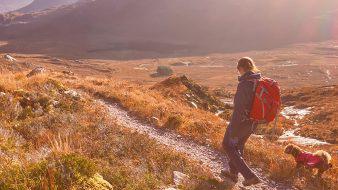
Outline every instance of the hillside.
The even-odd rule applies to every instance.
[[[13,164],[0,170],[1,174],[6,174],[4,180],[0,183],[14,188],[12,179],[23,183],[27,178],[44,179],[45,165],[58,163],[62,166],[77,165],[79,160],[88,164],[84,173],[74,168],[67,168],[71,171],[77,172],[84,180],[103,179],[118,189],[130,187],[141,189],[153,189],[162,185],[169,186],[173,181],[173,171],[180,171],[193,177],[185,189],[209,189],[204,185],[216,185],[216,189],[226,189],[215,178],[227,162],[223,160],[224,155],[220,146],[232,108],[220,103],[219,99],[211,94],[212,90],[184,76],[180,77],[160,78],[158,83],[149,85],[141,80],[134,82],[117,79],[122,72],[132,74],[124,67],[108,60],[69,60],[39,55],[27,55],[13,54],[14,61],[3,55],[0,59],[0,65],[2,77],[0,81],[0,106],[6,107],[7,112],[0,112],[3,131],[4,141],[0,141],[0,148],[7,156],[1,162],[5,163],[17,155],[27,155],[17,161],[24,164],[17,168],[24,173],[16,178],[17,173]],[[302,189],[337,189],[337,162],[335,134],[336,128],[335,112],[336,86],[318,87],[296,88],[283,90],[283,111],[291,106],[295,107],[296,112],[290,112],[291,117],[298,117],[297,108],[301,114],[305,108],[312,107],[304,118],[296,120],[300,125],[294,125],[296,121],[284,114],[280,118],[277,127],[277,141],[270,138],[272,125],[259,127],[256,134],[251,137],[246,147],[245,158],[265,182],[257,189],[289,189],[282,186],[290,186]],[[296,143],[306,150],[311,151],[322,149],[329,151],[333,156],[334,167],[324,174],[323,178],[314,179],[311,172],[305,171],[300,176],[294,175],[294,160],[283,152],[283,147],[290,142]],[[303,138],[301,142],[289,136],[285,142],[279,139],[286,133],[295,128],[301,129],[294,137]],[[70,187],[69,179],[79,186],[79,178],[68,178],[56,184]],[[58,180],[64,172],[52,167],[53,174],[45,174]],[[140,60],[140,62],[128,61],[120,63],[124,66],[132,67],[150,60]],[[44,68],[34,76],[27,78],[26,74],[33,68],[40,68]],[[313,139],[331,142],[323,144],[311,143]],[[221,97],[232,98],[231,93],[223,92]],[[8,137],[8,130],[14,131],[15,137]],[[325,128],[325,133],[319,133],[318,127]],[[69,133],[69,139],[57,137],[60,133],[65,138]],[[24,143],[15,146],[10,142],[22,143],[22,138]],[[236,77],[234,73],[226,78]],[[310,140],[310,144],[302,144]],[[169,64],[177,63],[172,60]],[[284,83],[286,79],[279,79]],[[26,160],[27,157],[35,160]],[[148,136],[152,138],[149,142]],[[175,158],[175,162],[170,158]]]
[[[338,0],[118,0],[31,0],[30,4],[18,11],[19,1],[0,0],[0,190],[60,190],[88,189],[93,190],[275,190],[338,190],[338,84]],[[262,182],[245,188],[244,175],[240,175],[236,182],[222,175],[222,170],[229,170],[233,160],[229,160],[222,143],[228,126],[239,127],[230,122],[235,106],[234,99],[240,76],[238,60],[243,57],[252,57],[262,76],[276,80],[281,87],[282,105],[276,121],[268,124],[260,124],[253,130],[244,147],[244,152],[239,151],[247,164]],[[298,159],[285,153],[285,147],[292,142],[306,152],[327,151],[332,157],[331,167],[320,176],[316,176],[318,171],[299,166]],[[235,131],[230,131],[230,145],[240,140]],[[12,10],[16,11],[1,13],[1,9]],[[248,115],[246,111],[238,115]]]
[[[31,77],[25,77],[30,70],[26,70],[18,72],[11,70],[1,73],[0,86],[0,149],[1,154],[0,163],[0,189],[63,189],[67,190],[74,189],[108,190],[119,189],[158,189],[171,186],[177,186],[187,189],[208,189],[212,186],[221,189],[227,188],[228,184],[221,184],[217,182],[207,169],[183,154],[157,143],[146,135],[138,134],[119,123],[110,114],[107,109],[87,95],[73,90],[66,83],[59,80],[72,80],[65,74],[46,71],[37,74]],[[180,178],[176,175],[186,175],[190,178]]]
[[[50,8],[74,3],[79,0],[35,0],[26,6],[17,10],[19,12],[26,13],[39,11]]]
[[[101,0],[97,1],[90,1],[77,6],[59,9],[23,25],[12,25],[2,28],[0,34],[2,40],[6,40],[11,43],[0,49],[10,51],[14,49],[20,52],[57,54],[72,57],[77,57],[81,56],[90,57],[104,56],[110,58],[118,57],[126,59],[130,58],[175,55],[203,54],[209,52],[226,52],[279,47],[298,42],[308,42],[328,40],[338,38],[335,30],[338,2],[334,0],[323,1],[314,0],[310,2],[306,0],[286,1],[252,0],[242,3],[232,0],[221,1],[217,0],[208,1],[200,0],[147,0],[143,1],[131,0]]]
[[[226,120],[201,108],[189,105],[180,98],[187,93],[180,87],[167,82],[168,80],[162,82],[153,87],[148,87],[123,81],[118,81],[111,79],[88,78],[79,82],[72,82],[77,88],[85,91],[93,95],[104,99],[109,102],[117,103],[126,109],[137,118],[144,122],[151,123],[160,129],[173,131],[181,135],[187,139],[192,139],[197,142],[209,145],[221,151],[221,144],[226,126]],[[306,170],[299,175],[295,174],[293,158],[284,154],[283,150],[285,145],[291,142],[296,143],[291,139],[284,141],[277,141],[269,139],[269,133],[264,133],[260,135],[252,136],[246,146],[245,158],[249,161],[251,165],[261,168],[269,177],[277,181],[290,183],[300,189],[336,189],[337,180],[336,175],[338,170],[336,166],[327,172],[323,178],[313,178],[312,173]],[[307,151],[312,151],[322,149],[329,151],[333,156],[334,164],[338,159],[335,153],[336,148],[336,144],[326,144],[322,145],[312,144],[308,145],[298,144]],[[290,128],[294,127],[293,123],[282,117],[278,123],[278,131],[286,131]],[[171,96],[168,92],[172,93],[174,90],[180,96]],[[269,125],[270,129],[264,132],[270,132],[273,125]],[[334,105],[334,98],[328,101]],[[165,92],[165,85],[167,89]]]

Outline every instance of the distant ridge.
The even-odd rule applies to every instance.
[[[61,7],[40,16],[31,15],[35,20],[17,20],[16,24],[7,24],[6,27],[0,28],[0,40],[10,40],[7,46],[2,46],[1,50],[8,51],[12,50],[35,53],[48,53],[68,56],[111,57],[121,56],[130,58],[129,55],[141,57],[173,56],[225,52],[235,52],[276,48],[283,47],[290,44],[325,41],[338,38],[338,0],[310,0],[294,0],[290,1],[280,0],[249,0],[244,3],[234,0],[99,0],[95,1],[82,1],[74,6]],[[35,0],[32,4],[20,10],[32,11],[35,6],[43,4],[47,0]],[[30,18],[28,14],[21,17]]]
[[[50,8],[74,3],[78,1],[79,0],[34,0],[33,2],[26,6],[22,8],[17,10],[18,12],[27,13],[32,12],[39,11]]]
[[[32,2],[34,0],[0,0],[0,13],[3,13],[16,10],[28,5],[28,4]]]

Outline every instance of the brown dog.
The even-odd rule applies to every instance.
[[[326,171],[332,167],[331,159],[331,155],[327,152],[322,150],[317,151],[314,153],[310,153],[303,150],[299,147],[295,145],[291,144],[290,144],[285,147],[285,151],[283,151],[287,154],[291,154],[294,157],[297,164],[297,168],[304,166],[311,169],[314,168],[318,169],[317,176],[319,177]]]

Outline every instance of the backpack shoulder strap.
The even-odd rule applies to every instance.
[[[253,92],[255,92],[259,82],[259,79],[250,79],[247,81],[252,81],[254,83],[253,88]]]

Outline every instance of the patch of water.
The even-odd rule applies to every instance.
[[[137,65],[137,66],[133,68],[136,70],[148,70],[148,68],[147,67],[151,65],[149,64],[139,64],[141,65]]]
[[[230,106],[231,107],[235,106],[234,105],[233,99],[229,98],[223,98],[225,99],[220,99],[220,101],[224,103],[224,104]]]
[[[214,114],[217,116],[218,116],[223,113],[224,113],[224,110],[216,110],[218,111]]]
[[[222,68],[225,66],[219,65],[202,65],[198,67],[205,68]]]
[[[294,126],[298,128],[290,130],[289,130],[285,132],[279,137],[278,142],[283,142],[290,141],[299,145],[311,146],[316,145],[324,145],[329,144],[329,143],[312,138],[303,137],[295,134],[299,129],[300,131],[298,120],[304,119],[303,118],[307,115],[311,113],[311,111],[312,107],[310,107],[302,109],[295,108],[294,106],[290,106],[284,108],[281,113],[285,118],[290,119],[294,121]]]
[[[264,139],[264,135],[251,134],[253,135],[249,136],[257,139]]]
[[[331,80],[332,78],[330,71],[331,70],[326,70],[326,74],[328,79]]]
[[[290,61],[286,61],[286,62],[276,66],[280,67],[290,67],[299,65],[297,64],[296,63],[289,60]]]
[[[278,65],[278,67],[288,67],[297,66],[299,64],[285,64],[281,65]]]
[[[0,24],[1,27],[1,25],[7,27],[15,25],[25,25],[29,23],[30,22],[20,21],[16,21],[18,22],[14,22],[7,24]]]
[[[295,120],[303,119],[306,115],[310,114],[311,112],[312,107],[310,107],[302,109],[295,108],[295,106],[288,106],[290,107],[285,107],[281,112],[282,116],[283,116],[288,119]]]
[[[320,145],[328,145],[329,143],[312,138],[303,137],[295,134],[299,129],[299,128],[291,130],[285,132],[282,136],[279,137],[278,142],[284,142],[291,141],[296,144],[301,145],[307,146]]]
[[[148,70],[148,68],[142,67],[134,67],[135,70]]]

